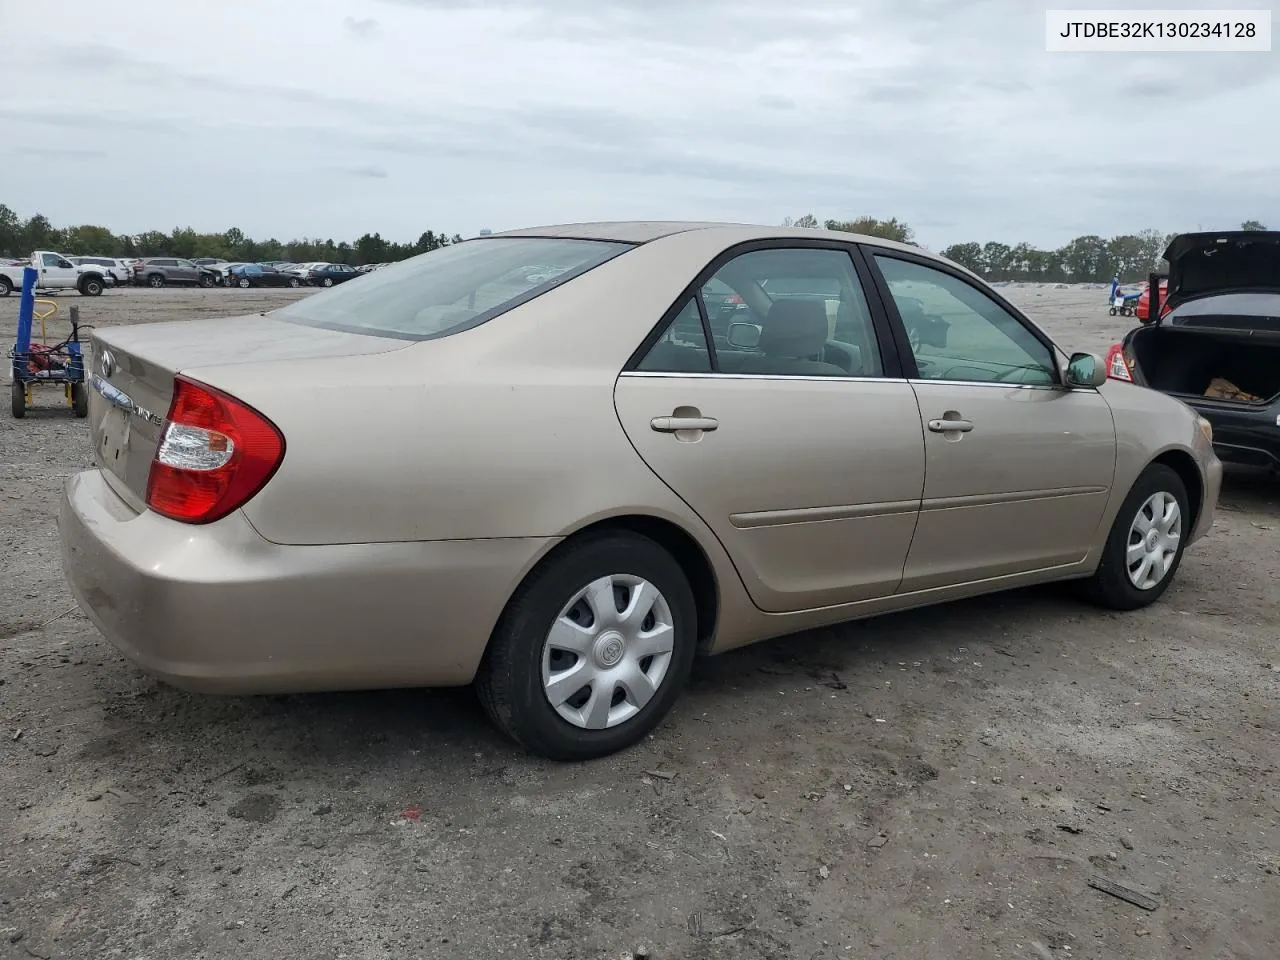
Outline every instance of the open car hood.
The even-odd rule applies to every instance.
[[[1171,239],[1163,258],[1169,263],[1167,305],[1172,309],[1187,301],[1209,295],[1250,292],[1280,292],[1280,231],[1229,231],[1180,234]]]

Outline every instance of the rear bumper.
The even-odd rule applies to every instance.
[[[283,546],[262,539],[239,511],[207,527],[183,525],[150,512],[137,513],[116,494],[99,470],[74,475],[66,483],[58,517],[65,574],[77,601],[109,641],[145,671],[173,685],[193,691],[238,694],[466,684],[473,679],[494,624],[519,580],[553,541],[538,539],[455,540],[416,543]]]
[[[1235,464],[1280,469],[1280,402],[1265,408],[1224,409],[1224,404],[1197,403],[1192,401],[1188,404],[1213,425],[1215,451],[1222,460]]]

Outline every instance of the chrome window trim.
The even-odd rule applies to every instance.
[[[901,383],[992,388],[998,389],[1041,390],[1057,392],[1069,392],[1064,386],[1052,384],[1021,384],[1011,383],[892,377],[814,376],[800,375],[724,373],[717,372],[622,371],[620,377],[676,379],[780,380],[784,381],[894,383]]]
[[[630,370],[620,372],[619,377],[656,378],[674,378],[752,380],[789,380],[823,382],[907,382],[903,377],[882,377],[820,376],[770,374],[752,374],[717,372],[674,372]]]

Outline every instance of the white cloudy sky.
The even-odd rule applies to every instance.
[[[865,214],[906,219],[930,248],[974,238],[1056,245],[1080,233],[1232,226],[1249,217],[1280,227],[1280,49],[1270,53],[1129,55],[1045,53],[1044,3],[1027,0],[124,0],[0,0],[0,199],[25,216],[39,210],[57,223],[96,222],[127,232],[187,225],[213,231],[236,225],[251,235],[353,237],[367,230],[409,240],[428,227],[458,233],[588,218],[722,219],[771,223],[807,212],[842,218]],[[1267,7],[1268,0],[1128,2],[1125,7]],[[1104,5],[1058,0],[1057,7]]]

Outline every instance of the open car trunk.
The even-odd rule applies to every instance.
[[[1138,382],[1158,391],[1190,400],[1198,398],[1230,403],[1267,404],[1280,395],[1280,337],[1259,336],[1256,331],[1166,326],[1145,327],[1133,332],[1129,345]]]

